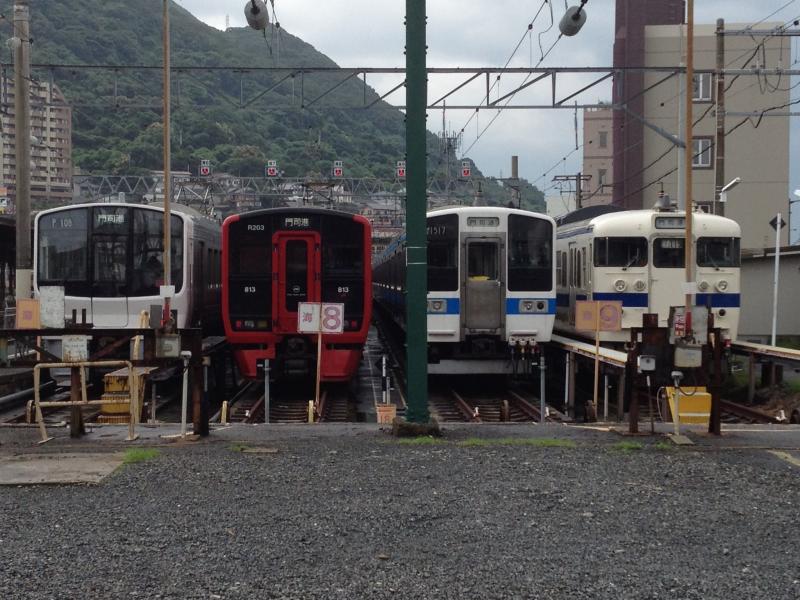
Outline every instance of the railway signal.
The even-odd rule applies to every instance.
[[[277,177],[278,173],[277,160],[268,160],[266,168],[266,177]]]
[[[462,178],[470,178],[471,176],[471,166],[469,161],[462,161],[461,168],[461,174]]]
[[[335,160],[333,164],[333,168],[332,172],[333,176],[339,178],[343,177],[343,162],[340,160]]]
[[[199,172],[200,176],[204,176],[205,177],[210,176],[211,172],[210,160],[206,159],[202,159],[200,163],[200,167]]]
[[[396,166],[396,178],[405,178],[406,174],[406,161],[397,161]]]

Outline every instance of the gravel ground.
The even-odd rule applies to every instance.
[[[301,439],[286,437],[259,444],[278,453],[243,453],[229,441],[163,448],[156,459],[123,467],[99,486],[0,488],[0,598],[550,598],[800,599],[800,553],[798,549],[798,468],[760,449],[663,449],[646,442],[643,449],[625,452],[592,436],[579,439],[575,448],[501,444],[464,445],[472,430],[453,432],[443,443],[426,445],[401,443],[377,431]]]

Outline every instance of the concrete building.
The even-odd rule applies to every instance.
[[[741,307],[738,339],[769,344],[771,336],[773,293],[774,263],[774,247],[770,249],[743,253],[741,268]],[[779,285],[777,319],[777,333],[780,338],[791,337],[800,337],[800,311],[796,310],[797,300],[800,296],[800,246],[781,248],[779,276]]]
[[[743,228],[742,248],[762,248],[775,245],[775,234],[768,222],[779,212],[787,213],[789,178],[789,117],[783,116],[757,117],[765,109],[786,104],[790,101],[789,80],[778,76],[729,76],[726,81],[725,106],[725,149],[724,176],[726,183],[739,176],[741,183],[727,194],[729,200],[722,209],[725,215],[737,221]],[[710,212],[715,198],[716,83],[713,73],[697,73],[692,88],[694,101],[693,184],[693,201]],[[652,206],[663,184],[664,191],[683,205],[683,192],[679,179],[680,153],[671,141],[647,127],[643,133],[642,154],[643,159],[641,200],[644,206]],[[724,61],[728,68],[785,67],[791,64],[791,46],[785,38],[775,37],[726,36]],[[675,77],[645,93],[642,116],[647,122],[681,138],[685,135],[679,123],[679,112],[684,111],[679,95],[679,78]],[[685,42],[685,25],[655,25],[645,27],[645,46],[644,65],[648,67],[670,67],[680,64]],[[699,25],[695,27],[694,52],[695,69],[716,69],[716,25]],[[644,77],[645,89],[664,78],[664,73],[647,73]],[[781,24],[763,22],[758,29],[769,30]],[[726,24],[726,30],[742,30],[746,25]],[[782,244],[788,243],[787,232],[784,228]],[[647,185],[658,180],[661,184]]]
[[[585,206],[604,204],[611,204],[613,199],[613,157],[614,153],[613,134],[613,109],[588,109],[583,112],[583,161],[582,174],[592,176],[583,192],[581,204]]]
[[[31,135],[35,138],[31,147],[31,200],[34,208],[44,208],[64,204],[72,198],[72,120],[71,109],[57,86],[37,81],[31,81]],[[0,137],[2,141],[2,152],[0,156],[0,176],[13,206],[16,192],[16,139],[14,93],[14,80],[3,71],[0,75]]]
[[[632,115],[642,116],[644,109],[644,73],[633,71],[621,71],[614,79],[613,96],[614,105],[626,104],[630,112],[616,110],[613,116],[613,145],[616,151],[613,167],[613,192],[614,204],[634,209],[643,207],[641,188],[644,181],[642,143],[645,128],[642,122]],[[649,25],[671,25],[683,23],[685,14],[685,0],[616,0],[613,64],[615,68],[638,67],[645,63],[645,28]]]

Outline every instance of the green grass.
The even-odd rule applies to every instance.
[[[127,450],[126,449],[123,460],[123,464],[129,465],[148,461],[154,459],[160,455],[161,451],[155,448],[131,448]]]
[[[669,451],[674,449],[675,447],[674,445],[668,442],[664,441],[660,441],[654,445],[654,449],[662,451]]]
[[[443,440],[429,436],[417,436],[419,437],[400,438],[396,441],[401,445],[414,446],[420,446],[437,445],[445,443]]]
[[[611,447],[615,450],[627,453],[640,450],[643,448],[643,444],[641,442],[629,441],[619,441]]]
[[[517,446],[527,446],[543,448],[551,447],[574,448],[577,446],[575,442],[570,440],[551,438],[471,438],[458,443],[459,446],[466,447],[483,447],[504,445]]]
[[[245,444],[241,443],[234,443],[229,446],[230,450],[234,452],[243,452],[249,448],[250,447]]]

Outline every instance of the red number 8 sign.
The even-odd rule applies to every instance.
[[[343,314],[344,304],[324,304],[322,307],[322,326],[321,328],[323,333],[341,333],[343,330]]]

